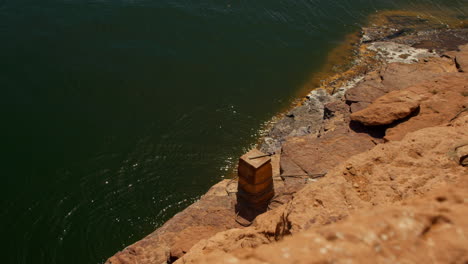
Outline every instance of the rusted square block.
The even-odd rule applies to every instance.
[[[259,151],[260,150],[253,149],[239,159],[238,170],[238,174],[239,178],[243,178],[247,183],[254,185],[265,182],[270,178],[272,178],[272,173],[271,158],[269,157],[254,158],[265,154]]]
[[[247,201],[250,206],[253,207],[261,207],[268,203],[270,199],[274,198],[274,190],[272,189],[269,190],[265,193],[263,193],[259,195],[255,195],[248,193],[245,191],[239,188],[238,195],[242,200]]]
[[[263,192],[268,189],[273,189],[273,180],[272,178],[268,178],[265,182],[254,185],[247,182],[243,177],[239,177],[238,188],[242,188],[244,190],[249,193],[255,194]]]

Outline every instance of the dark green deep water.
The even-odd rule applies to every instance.
[[[328,52],[343,41],[345,35],[358,29],[368,15],[378,10],[430,7],[455,9],[466,19],[467,0],[413,1],[379,0],[226,0],[220,1],[200,0],[0,0],[0,9],[1,165],[0,219],[2,263],[100,263],[117,251],[143,237],[195,200],[213,184],[228,175],[238,156],[256,142],[261,125],[292,100],[298,88],[311,72],[318,70]]]

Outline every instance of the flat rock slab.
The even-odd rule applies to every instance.
[[[368,106],[378,98],[392,91],[400,90],[424,81],[430,79],[449,73],[459,72],[453,60],[448,58],[431,58],[416,64],[392,63],[382,67],[380,70],[369,73],[364,79],[353,88],[349,89],[345,95],[346,100],[351,108],[351,112],[356,112],[361,110]]]
[[[403,122],[397,122],[387,129],[385,136],[385,140],[401,140],[407,133],[431,126],[447,123],[459,113],[468,107],[468,74],[464,73],[453,73],[430,80],[421,83],[407,88],[405,91],[416,93],[422,97],[418,113],[407,120]]]
[[[388,91],[396,90],[400,90],[423,81],[430,79],[449,73],[458,72],[455,63],[452,59],[441,57],[443,58],[432,58],[426,59],[414,64],[392,63],[387,66],[382,74],[382,84],[390,89]]]
[[[415,111],[419,106],[421,98],[417,93],[410,91],[404,90],[402,91],[393,91],[379,98],[366,108],[357,112],[351,114],[351,120],[356,121],[368,126],[388,125],[395,121],[406,117]]]
[[[372,137],[366,134],[362,134],[351,132],[343,134],[341,130],[336,132],[329,133],[324,136],[319,138],[305,137],[300,137],[288,139],[283,145],[281,160],[281,164],[282,176],[295,175],[301,175],[317,176],[325,174],[329,170],[350,157],[373,148],[375,144]]]
[[[385,140],[400,140],[408,133],[427,127],[447,123],[462,110],[468,108],[468,76],[462,67],[468,67],[468,61],[465,57],[468,53],[468,45],[460,46],[459,51],[451,51],[448,57],[427,59],[416,64],[392,63],[375,72],[371,73],[360,83],[354,88],[347,90],[346,99],[352,112],[351,119],[368,126],[385,125],[390,125],[385,134]]]

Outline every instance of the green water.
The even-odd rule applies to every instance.
[[[292,101],[296,91],[312,72],[319,70],[328,52],[342,42],[346,34],[356,31],[368,15],[384,8],[400,9],[417,5],[454,9],[466,18],[467,1],[314,0],[200,1],[174,0],[0,0],[0,61],[2,165],[1,170],[1,242],[4,263],[101,263],[115,252],[147,235],[169,218],[193,202],[213,184],[228,176],[238,156],[256,142],[261,125]]]

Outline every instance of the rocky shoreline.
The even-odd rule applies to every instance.
[[[361,41],[355,45],[356,56],[350,68],[324,81],[320,88],[312,91],[301,104],[289,111],[275,122],[260,145],[260,151],[276,154],[272,157],[275,196],[270,203],[269,210],[259,216],[246,228],[235,221],[236,180],[225,180],[215,185],[198,201],[179,213],[150,235],[123,250],[107,260],[107,264],[166,263],[270,263],[297,262],[311,256],[318,256],[305,262],[318,263],[347,259],[359,262],[368,262],[372,259],[381,261],[402,258],[425,260],[428,256],[404,254],[387,244],[393,241],[395,245],[413,250],[430,250],[438,261],[449,262],[456,258],[468,260],[468,240],[458,233],[468,234],[468,227],[464,218],[468,213],[467,179],[468,171],[464,166],[468,138],[468,27],[455,28],[416,16],[392,12],[380,14],[378,23],[362,29]],[[421,242],[428,239],[437,245],[446,238],[455,241],[435,249]],[[442,255],[443,250],[458,252],[454,257]],[[448,232],[424,231],[444,226]],[[401,222],[413,228],[402,229],[396,224]],[[441,216],[440,209],[449,210]]]

